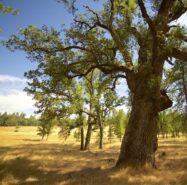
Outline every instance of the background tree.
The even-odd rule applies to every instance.
[[[5,125],[12,126],[17,126],[19,124],[19,120],[17,115],[15,114],[17,113],[12,113],[14,114],[9,115],[7,120],[6,121]]]
[[[55,124],[55,120],[50,117],[49,112],[45,112],[41,115],[40,119],[40,123],[38,127],[38,130],[37,135],[40,135],[42,137],[42,141],[46,135],[46,139],[45,140],[47,141],[49,136],[52,132],[52,130]]]
[[[118,139],[119,137],[120,141],[121,141],[125,131],[125,128],[127,124],[127,116],[126,116],[124,111],[123,110],[119,110],[116,114],[114,119],[115,123],[114,122],[115,128],[114,132],[116,135]]]
[[[173,109],[179,113],[180,112],[182,118],[184,132],[186,132],[187,126],[187,80],[186,76],[187,72],[187,66],[185,61],[177,60],[176,59],[175,64],[172,68],[166,70],[165,75],[165,79],[163,83],[163,87],[167,89],[170,94],[171,97],[172,95],[175,104],[174,105]],[[174,64],[172,63],[171,63],[172,65]]]
[[[172,137],[179,137],[180,135],[180,133],[184,133],[185,129],[184,128],[183,121],[183,117],[179,111],[173,110],[169,110],[171,111],[162,111],[164,112],[160,113],[159,120],[159,130],[161,133],[163,138],[168,138],[169,134]]]
[[[169,123],[167,119],[166,111],[162,111],[164,112],[160,113],[159,118],[159,133],[163,134],[162,135],[162,138],[168,137],[168,133],[170,132],[170,127]]]
[[[88,97],[87,102],[88,102],[90,106],[88,111],[84,111],[88,116],[88,121],[91,121],[88,124],[87,136],[86,141],[88,138],[88,143],[89,144],[85,143],[85,149],[88,149],[86,145],[89,145],[91,134],[92,129],[97,130],[98,127],[99,129],[99,148],[101,149],[103,148],[104,128],[106,124],[106,120],[107,116],[112,112],[110,111],[116,108],[116,107],[121,105],[124,104],[124,97],[122,97],[118,96],[116,92],[114,91],[113,90],[115,84],[111,83],[111,77],[105,77],[104,81],[103,79],[103,75],[99,70],[93,69],[89,77],[89,75],[85,77],[84,76],[85,82],[86,92],[88,93]]]

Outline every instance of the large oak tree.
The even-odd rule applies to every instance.
[[[132,107],[130,116],[126,131],[122,141],[119,157],[117,162],[117,166],[122,167],[130,166],[137,167],[147,164],[154,165],[154,154],[156,150],[156,138],[158,126],[158,113],[172,106],[172,102],[168,97],[165,91],[161,89],[162,76],[164,63],[174,58],[179,59],[182,61],[187,61],[187,54],[184,49],[187,40],[186,35],[186,28],[176,24],[174,26],[173,22],[182,16],[187,11],[187,4],[186,0],[145,0],[108,0],[104,5],[102,11],[95,11],[85,5],[86,13],[83,15],[76,16],[70,29],[64,31],[63,35],[58,31],[44,27],[40,29],[33,26],[29,26],[25,29],[20,31],[22,36],[12,36],[6,44],[12,49],[21,49],[28,53],[30,58],[37,61],[41,68],[37,75],[41,76],[47,74],[58,80],[62,80],[65,76],[69,78],[86,76],[95,68],[100,69],[104,74],[113,77],[114,86],[117,79],[122,77],[126,79],[128,87],[132,95]]]

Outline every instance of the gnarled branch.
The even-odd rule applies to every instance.
[[[173,48],[171,51],[170,55],[168,55],[177,59],[183,60],[187,60],[187,51],[185,50],[180,50],[176,48]]]
[[[155,26],[153,22],[149,16],[144,5],[143,1],[142,0],[138,0],[138,3],[143,17],[148,24],[151,31],[153,37],[155,38],[156,36],[156,30]]]
[[[179,18],[187,11],[187,6],[186,8],[184,4],[181,0],[177,1],[181,4],[180,5],[177,9],[178,10],[176,10],[171,13],[170,12],[169,18],[169,22],[171,22],[178,19]]]

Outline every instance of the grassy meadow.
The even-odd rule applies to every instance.
[[[15,127],[0,127],[0,184],[3,185],[187,185],[187,141],[184,137],[164,139],[159,139],[159,148],[156,155],[157,165],[157,169],[151,169],[147,168],[142,170],[136,170],[128,169],[118,170],[113,168],[117,159],[121,143],[116,140],[111,144],[105,140],[104,149],[99,151],[93,140],[90,151],[79,151],[79,143],[71,137],[66,141],[60,140],[56,129],[47,141],[41,141],[40,137],[36,135],[37,127],[20,127],[18,132],[15,132]]]

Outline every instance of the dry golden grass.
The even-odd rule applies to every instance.
[[[111,145],[106,143],[103,150],[99,150],[95,145],[90,151],[84,152],[79,151],[79,146],[77,142],[71,138],[66,142],[60,141],[55,131],[47,142],[42,142],[39,136],[36,135],[36,127],[21,127],[18,132],[14,132],[15,128],[11,127],[4,128],[0,127],[0,184],[3,185],[81,185],[187,185],[187,142],[185,138],[175,139],[159,140],[159,149],[156,156],[158,169],[156,170],[152,169],[136,170],[129,169],[119,170],[114,169],[113,167],[118,156],[120,143],[117,141]],[[166,155],[161,155],[164,151]]]

